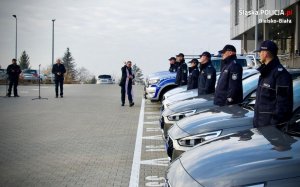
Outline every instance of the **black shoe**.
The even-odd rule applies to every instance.
[[[133,103],[130,103],[129,107],[130,105],[130,107],[134,106],[134,102],[131,102]]]
[[[59,96],[62,98],[63,98],[63,95]]]
[[[56,95],[55,98],[58,98],[58,95]]]
[[[11,97],[11,95],[9,94],[5,95],[8,97]]]
[[[126,103],[122,103],[121,106],[124,106],[125,104]]]
[[[14,95],[14,97],[21,97],[18,95]]]

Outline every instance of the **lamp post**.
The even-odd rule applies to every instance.
[[[15,59],[17,59],[17,16],[15,15],[11,15],[15,18],[16,22],[16,31],[15,44]]]
[[[54,60],[54,25],[55,19],[52,19],[52,66],[53,68]],[[53,76],[51,76],[51,80],[53,83]]]

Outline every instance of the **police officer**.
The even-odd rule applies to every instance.
[[[177,72],[178,64],[176,61],[176,58],[174,57],[172,57],[169,59],[170,65],[169,71],[172,72],[176,73]]]
[[[66,71],[65,66],[61,63],[61,59],[57,59],[56,62],[57,63],[53,65],[52,72],[55,76],[55,88],[56,98],[58,98],[58,87],[60,87],[60,97],[63,98],[63,87],[64,77],[64,73],[66,73]]]
[[[222,67],[218,81],[215,93],[214,102],[215,105],[223,106],[226,105],[230,105],[240,103],[243,101],[243,97],[242,76],[243,70],[241,65],[236,62],[237,57],[236,56],[236,49],[234,46],[230,45],[226,45],[223,49],[218,52],[222,54],[222,63],[221,67]]]
[[[270,125],[275,125],[280,128],[288,121],[291,116],[293,109],[293,92],[292,77],[282,65],[279,60],[277,56],[278,48],[276,44],[269,40],[263,42],[258,50],[262,64],[258,69],[261,74],[259,80],[256,95],[256,101],[254,115],[254,127],[258,127]]]
[[[198,82],[199,72],[198,65],[199,61],[196,59],[192,59],[189,63],[192,65],[189,68],[189,74],[188,79],[187,90],[194,89],[198,87]]]
[[[7,67],[7,71],[9,82],[9,86],[7,96],[10,97],[11,97],[12,85],[13,87],[14,97],[19,97],[17,89],[19,78],[19,76],[21,72],[20,66],[18,65],[16,59],[12,59],[12,64],[11,64]]]
[[[182,53],[178,53],[180,54],[176,55],[177,59],[176,59],[178,62],[178,66],[176,78],[176,82],[175,83],[179,86],[187,85],[187,80],[188,68],[186,62],[185,64],[184,54]]]
[[[210,94],[215,92],[216,74],[216,70],[213,65],[211,61],[211,55],[209,52],[205,51],[200,56],[200,73],[198,83],[198,96],[206,94]]]

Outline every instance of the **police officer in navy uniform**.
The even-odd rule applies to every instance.
[[[20,66],[18,65],[16,59],[12,59],[12,64],[11,64],[7,67],[7,71],[9,82],[9,86],[7,96],[10,97],[11,97],[12,88],[13,86],[14,97],[19,97],[17,89],[19,78],[19,76],[21,72]]]
[[[194,89],[196,89],[198,86],[198,82],[199,72],[198,65],[199,61],[196,59],[192,59],[189,63],[192,65],[189,68],[189,74],[188,79],[187,90]]]
[[[209,52],[205,51],[200,56],[200,73],[198,83],[198,96],[208,94],[214,93],[215,92],[216,74],[216,70],[213,65],[211,61],[211,55]]]
[[[243,100],[242,74],[243,72],[242,66],[236,62],[237,57],[236,56],[236,49],[234,46],[230,45],[226,45],[221,51],[218,52],[222,54],[222,63],[221,67],[222,67],[218,81],[215,93],[214,102],[214,104],[220,106],[236,104],[241,103]]]
[[[176,61],[176,58],[175,57],[171,57],[170,59],[169,57],[170,66],[169,71],[175,73],[177,72],[178,64]]]
[[[58,98],[58,86],[60,89],[60,97],[63,98],[63,89],[64,77],[64,73],[66,73],[66,71],[65,66],[61,63],[61,59],[57,59],[56,62],[57,63],[53,65],[52,72],[55,76],[55,90],[56,98]]]
[[[179,86],[187,85],[187,81],[188,69],[186,62],[185,64],[184,54],[182,53],[178,53],[180,54],[176,55],[178,63],[177,75],[176,76],[176,81],[175,83]]]
[[[279,128],[283,127],[290,118],[293,110],[293,92],[292,77],[282,65],[279,60],[277,56],[278,48],[276,44],[269,40],[263,42],[258,50],[262,64],[258,69],[261,74],[259,80],[256,95],[256,101],[254,113],[254,127],[259,127],[271,125],[277,126]]]

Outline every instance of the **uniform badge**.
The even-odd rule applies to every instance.
[[[264,83],[263,86],[266,87],[270,88],[270,84]]]
[[[237,76],[238,78],[237,74],[232,74],[232,80],[237,80]]]
[[[227,69],[223,71],[226,73],[229,71]]]
[[[283,71],[283,68],[278,68],[278,71]]]
[[[208,74],[207,77],[207,79],[211,79],[211,74]]]
[[[184,70],[183,73],[186,73],[186,70]]]

